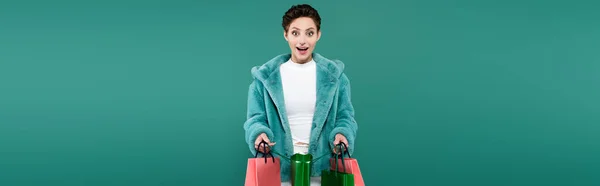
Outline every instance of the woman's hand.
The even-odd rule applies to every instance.
[[[265,133],[261,133],[257,138],[255,141],[255,149],[259,149],[257,150],[262,153],[266,153],[269,152],[269,147],[275,145],[275,143],[271,143],[266,134]],[[266,152],[265,149],[265,145],[260,143],[263,141],[265,142],[269,145],[267,146],[266,147]],[[260,144],[260,149],[259,147]]]
[[[337,133],[339,134],[336,134],[333,144],[334,146],[333,152],[337,154],[338,153],[337,150],[336,146],[341,142],[342,142],[348,146],[348,141],[344,135]],[[344,149],[344,151],[347,151],[347,149]]]

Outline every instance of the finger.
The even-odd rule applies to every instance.
[[[266,142],[269,146],[270,144],[270,146],[275,144],[275,142],[271,142],[267,136],[265,135],[267,134],[263,134],[262,136],[261,134],[262,141]]]
[[[256,142],[254,148],[257,149],[262,152],[263,147],[264,145],[262,143],[258,142],[257,144]]]
[[[265,153],[265,149],[263,145],[261,145],[256,148],[258,152]]]
[[[260,137],[256,139],[255,142],[255,148],[259,147],[258,146],[261,142],[261,138]]]
[[[339,140],[335,140],[337,141],[334,141],[334,147],[336,150],[339,144],[340,146],[340,141]]]
[[[260,134],[256,139],[255,141],[255,145],[259,145],[262,141],[268,141],[268,139],[264,134]]]
[[[264,148],[266,147],[262,147],[262,149],[261,147],[262,153],[267,153],[271,150],[270,149],[269,147]]]
[[[255,149],[261,148],[259,149],[264,149],[265,147],[262,143],[260,146],[256,145],[255,144]],[[270,147],[275,145],[275,143],[273,143],[269,144],[266,148],[268,148],[269,150]]]
[[[264,149],[261,145],[261,147],[256,147],[255,149],[259,152],[264,153]]]
[[[349,144],[347,140],[348,139],[342,139],[342,142],[347,146],[345,146],[343,151],[348,151],[348,149],[347,149],[349,145]]]
[[[255,143],[260,143],[261,141],[265,141],[265,139],[268,140],[268,139],[264,133],[263,133],[259,135],[258,135],[255,141]]]
[[[276,142],[270,142],[266,140],[263,140],[269,145],[267,146],[272,146],[276,144]],[[260,142],[258,143],[254,143],[257,145],[261,144],[262,145]]]
[[[260,143],[255,143],[255,149],[259,149],[263,147],[262,146]]]

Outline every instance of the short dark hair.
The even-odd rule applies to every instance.
[[[321,24],[321,18],[317,10],[315,9],[311,6],[307,4],[297,4],[299,5],[294,5],[289,9],[286,12],[283,17],[282,24],[284,31],[287,32],[292,21],[293,21],[298,18],[303,17],[308,17],[312,19],[314,21],[317,28],[317,31],[320,30]]]

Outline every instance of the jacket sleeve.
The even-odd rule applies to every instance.
[[[329,135],[330,135],[329,140],[333,150],[333,143],[335,139],[336,134],[341,134],[347,138],[349,144],[345,144],[348,146],[348,152],[352,155],[354,151],[354,147],[358,126],[355,120],[354,115],[354,108],[351,101],[351,88],[349,80],[344,73],[340,79],[340,86],[338,94],[338,101],[335,126]]]
[[[260,90],[261,85],[259,81],[255,80],[249,86],[247,105],[247,113],[246,120],[243,126],[245,133],[245,140],[252,154],[256,154],[256,150],[254,147],[254,143],[256,139],[261,133],[265,133],[269,139],[274,139],[273,134],[267,123],[265,107],[264,99],[263,95]]]

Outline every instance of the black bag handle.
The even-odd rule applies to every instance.
[[[256,151],[254,158],[257,158],[259,153],[261,153],[259,150],[260,146],[262,143],[261,141],[258,146],[259,147],[255,149]]]
[[[335,158],[335,170],[334,174],[337,178],[338,167],[337,160],[338,162],[337,158],[338,160],[338,154],[334,154]]]
[[[345,150],[343,151],[339,150],[341,151],[340,152],[343,157],[344,152],[345,153],[347,154],[349,158],[352,158],[349,152],[347,145],[343,142],[339,142],[337,146],[340,146],[340,150],[342,148],[341,147],[340,145],[343,145]]]
[[[263,156],[265,159],[265,163],[266,165],[267,161],[269,154],[272,158],[273,163],[275,163],[275,159],[270,150],[268,153],[261,153],[259,150],[262,143],[263,145],[264,143],[263,148],[264,152],[266,152],[266,151],[268,144],[268,142],[267,144],[264,140],[260,142],[257,149],[256,150],[255,158],[259,157],[258,156],[258,152],[259,153],[263,154]]]
[[[344,162],[343,153],[339,154],[339,156],[337,153],[334,154],[335,158],[335,168],[336,166],[335,173],[336,178],[339,170],[338,169],[338,156],[341,161],[343,168],[343,172],[346,172],[345,164]],[[336,144],[336,147],[339,146],[339,150],[341,151],[342,146],[338,144],[337,146]]]

